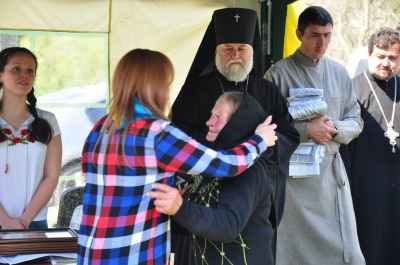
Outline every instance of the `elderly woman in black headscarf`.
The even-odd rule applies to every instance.
[[[233,178],[213,178],[205,175],[193,177],[194,181],[191,188],[182,199],[178,191],[162,184],[153,186],[157,190],[147,195],[156,198],[155,204],[157,210],[163,213],[170,214],[178,226],[172,227],[176,237],[173,241],[173,247],[175,253],[174,264],[218,264],[223,262],[229,264],[245,264],[260,265],[273,264],[272,243],[273,231],[276,219],[272,217],[275,189],[275,180],[271,178],[270,170],[274,164],[267,159],[259,159],[256,163],[243,173]],[[250,137],[256,126],[268,116],[256,99],[249,94],[240,92],[225,92],[217,102],[212,112],[212,116],[208,122],[209,132],[198,140],[218,150],[230,148]],[[211,131],[218,131],[210,121],[215,114],[220,120],[226,117],[221,110],[221,104],[231,104],[235,102],[239,106],[216,137],[212,137]],[[229,94],[236,94],[242,97],[240,104]],[[269,157],[272,149],[268,149],[264,157]],[[185,229],[191,236],[184,235]],[[214,142],[208,142],[214,138]]]

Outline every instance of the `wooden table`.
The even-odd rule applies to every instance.
[[[52,264],[50,258],[48,257],[44,257],[42,258],[41,258],[34,260],[21,263],[18,263],[18,265],[26,265],[24,264],[29,265],[50,265]],[[0,265],[3,265],[3,263],[0,263]],[[4,265],[6,265],[5,263]]]
[[[29,261],[27,261],[22,263],[18,263],[18,265],[52,265],[51,261],[49,257],[44,257]],[[0,265],[7,265],[9,264],[0,263]]]

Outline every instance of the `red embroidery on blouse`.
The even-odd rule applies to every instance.
[[[5,128],[1,130],[3,131],[3,132],[6,137],[3,137],[0,141],[1,142],[9,141],[8,142],[8,146],[13,146],[20,143],[21,144],[35,143],[35,139],[32,139],[32,138],[29,133],[30,133],[29,130],[25,129],[21,130],[21,137],[17,137],[13,135],[11,130],[7,128]]]

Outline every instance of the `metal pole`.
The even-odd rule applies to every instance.
[[[261,39],[262,59],[263,57],[262,64],[262,69],[264,73],[270,66],[271,64],[271,14],[272,8],[271,4],[273,4],[268,0],[258,0],[259,5],[260,3],[261,17],[261,22],[260,20],[261,28]]]

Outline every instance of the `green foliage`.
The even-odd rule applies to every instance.
[[[340,62],[345,66],[348,62],[350,54],[358,47],[366,45],[369,38],[373,32],[382,27],[386,26],[395,28],[400,21],[400,9],[399,0],[356,0],[352,1],[344,0],[331,1],[323,0],[305,0],[305,7],[313,5],[321,6],[327,9],[332,16],[334,23],[332,39],[327,52],[328,56]]]
[[[67,36],[55,35],[36,35],[34,41],[34,52],[38,59],[38,69],[35,84],[35,95],[38,96],[66,88],[78,86],[95,84],[105,81],[106,77],[106,64],[105,55],[106,53],[105,40],[103,36],[93,36],[86,35],[81,37],[76,35]],[[20,43],[21,46],[30,47],[31,37],[27,36],[22,36]]]

